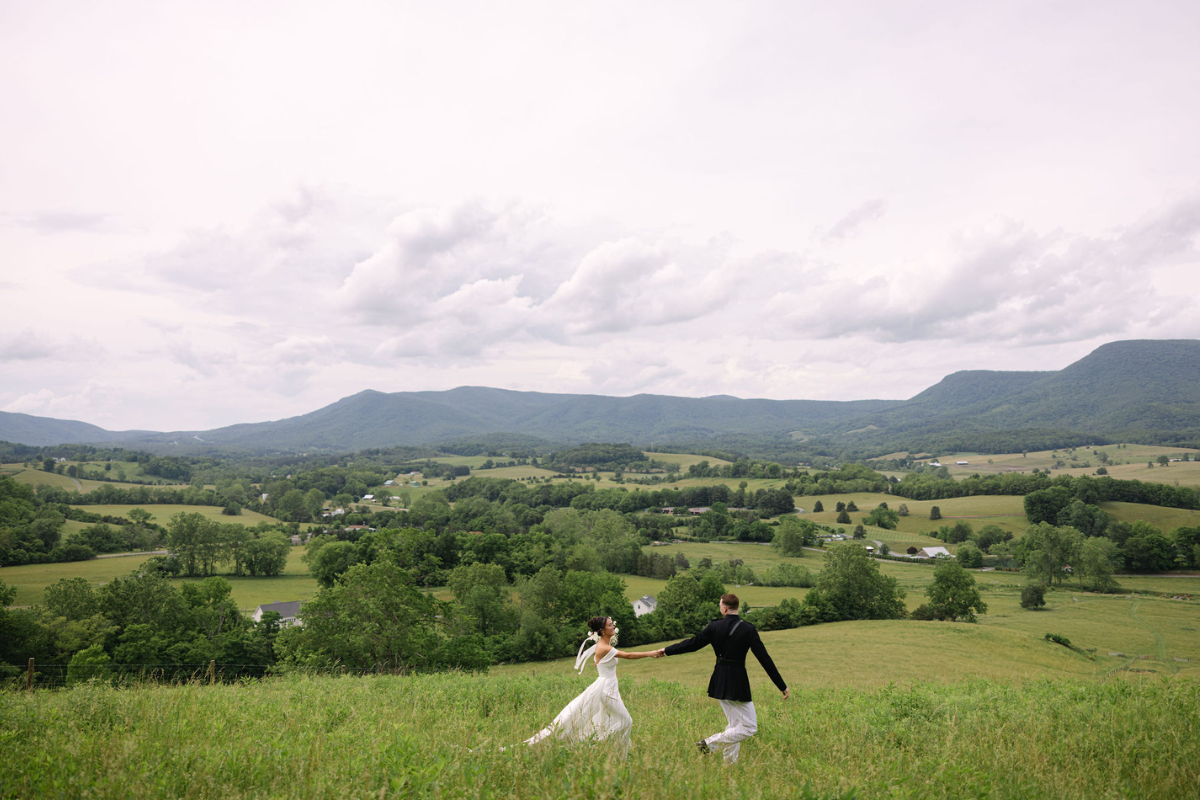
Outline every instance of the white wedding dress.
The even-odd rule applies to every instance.
[[[616,648],[612,648],[597,665],[598,677],[591,685],[569,703],[555,718],[551,724],[526,741],[526,745],[533,745],[549,737],[561,742],[572,744],[590,741],[611,740],[625,751],[629,748],[632,719],[625,707],[619,692],[616,670],[617,665]]]

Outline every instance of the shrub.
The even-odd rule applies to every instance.
[[[1025,586],[1022,590],[1020,603],[1021,607],[1030,610],[1035,610],[1045,606],[1045,602],[1044,598],[1046,587],[1039,583],[1032,583]]]
[[[925,602],[912,611],[910,615],[912,619],[920,621],[931,621],[940,620],[941,617],[935,608]]]
[[[49,555],[51,561],[58,563],[83,561],[93,559],[96,552],[86,545],[78,544],[66,544],[55,547]]]
[[[1071,647],[1071,643],[1069,639],[1058,634],[1046,633],[1044,637],[1045,640],[1053,642],[1069,648]]]
[[[929,518],[932,520],[937,520],[942,518],[942,515],[938,506],[933,506],[931,509]]]

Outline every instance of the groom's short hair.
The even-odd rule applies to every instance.
[[[739,598],[734,594],[729,593],[721,596],[720,600],[729,610],[737,610],[739,607]]]

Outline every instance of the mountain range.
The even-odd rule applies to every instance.
[[[965,440],[991,432],[1043,430],[1068,431],[1083,435],[1183,441],[1200,437],[1200,340],[1139,340],[1109,343],[1062,370],[1037,372],[958,371],[908,400],[829,401],[741,399],[723,395],[693,398],[643,394],[629,397],[521,392],[482,387],[462,387],[442,392],[359,392],[308,414],[271,422],[242,424],[204,431],[108,431],[87,423],[0,412],[0,441],[32,445],[87,443],[187,453],[228,450],[267,452],[350,451],[399,445],[426,445],[501,435],[560,445],[592,441],[629,442],[648,447],[752,436],[854,443],[858,450],[921,449],[924,443],[952,433]]]

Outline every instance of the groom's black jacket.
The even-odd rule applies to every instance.
[[[752,701],[750,684],[745,664],[747,652],[752,651],[776,687],[783,692],[787,687],[762,642],[756,629],[751,623],[739,619],[738,615],[731,614],[709,624],[695,636],[665,648],[666,655],[671,656],[695,651],[711,644],[717,656],[717,660],[708,688],[708,695],[713,698],[746,702]]]

